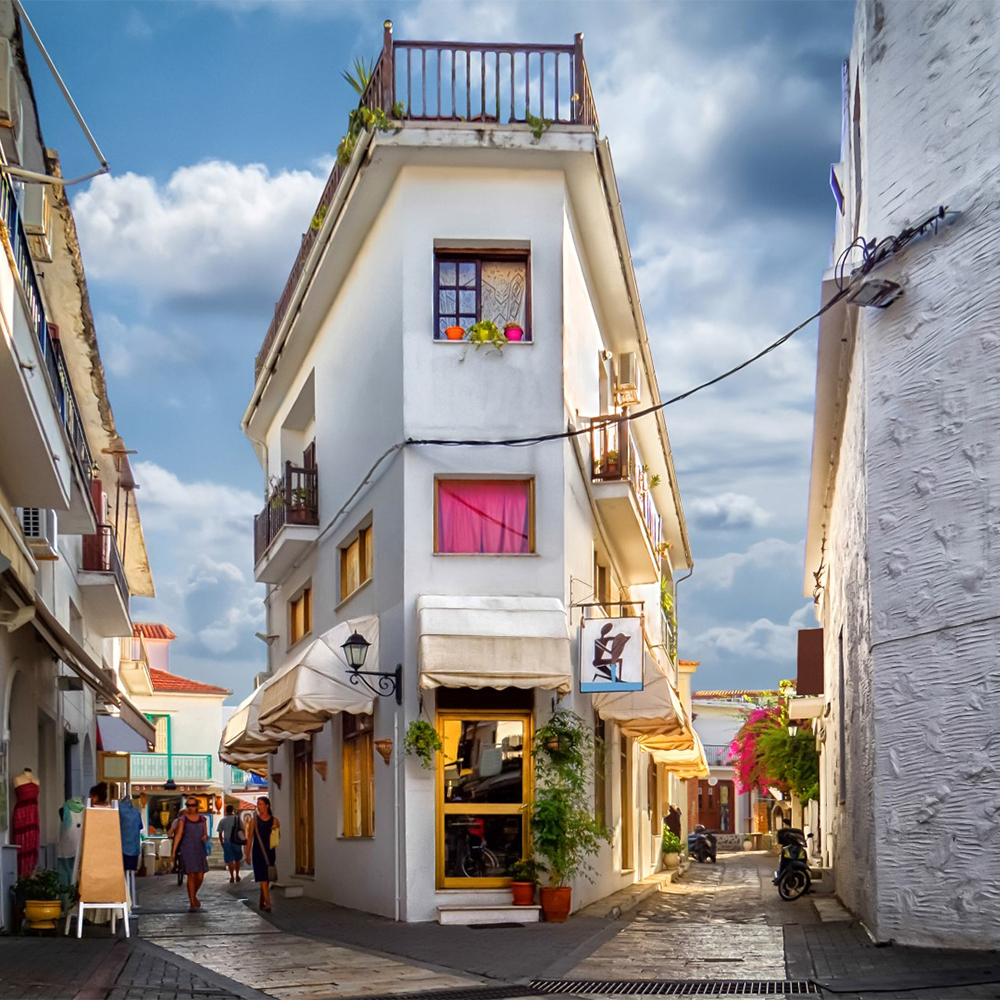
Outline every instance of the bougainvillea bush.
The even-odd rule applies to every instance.
[[[768,787],[777,784],[777,776],[769,773],[760,745],[760,739],[766,732],[784,727],[783,718],[784,712],[781,705],[752,709],[729,747],[729,759],[733,766],[736,791],[742,793],[757,790],[766,796]]]

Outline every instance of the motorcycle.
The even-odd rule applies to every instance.
[[[787,827],[778,832],[777,838],[780,849],[779,866],[775,873],[773,884],[777,886],[780,898],[785,901],[793,901],[810,891],[812,878],[808,862],[807,839],[801,830]]]
[[[689,845],[689,854],[700,863],[704,863],[709,860],[716,864],[717,844],[715,836],[699,824],[693,832],[693,839]]]

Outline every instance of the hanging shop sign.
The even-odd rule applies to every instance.
[[[616,618],[584,618],[581,625],[580,660],[580,691],[585,693],[624,691],[638,691],[643,689],[643,646],[642,619],[638,617]]]

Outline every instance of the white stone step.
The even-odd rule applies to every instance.
[[[541,907],[537,905],[525,906],[509,904],[499,904],[495,905],[461,905],[439,906],[437,909],[439,925],[470,925],[504,923],[531,923],[540,921]]]
[[[301,884],[276,882],[272,884],[272,891],[285,898],[297,898],[303,896],[304,892],[304,888]]]

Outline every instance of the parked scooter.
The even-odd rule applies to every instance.
[[[777,840],[780,847],[780,860],[773,882],[777,887],[781,900],[790,901],[798,899],[810,890],[812,878],[809,870],[807,840],[800,829],[785,827],[777,832]]]
[[[689,854],[700,863],[708,861],[716,864],[717,844],[716,837],[702,825],[698,823],[693,830],[693,841],[689,846]]]

